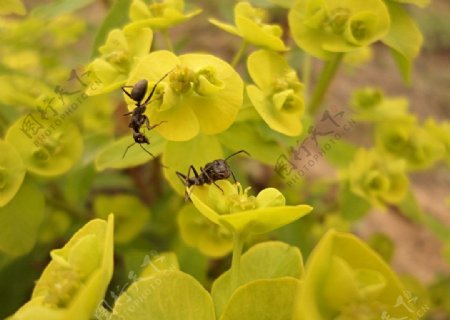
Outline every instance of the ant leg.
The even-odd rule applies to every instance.
[[[122,86],[121,88],[124,93],[131,99],[134,100],[129,92],[124,89],[127,88],[133,88],[133,86]]]
[[[185,187],[185,200],[186,202],[189,198],[189,195],[187,189],[186,191],[187,185],[187,180],[188,180],[187,176],[180,172],[176,171],[176,173],[177,177],[178,177]]]
[[[125,116],[133,114],[133,111],[129,111],[131,112],[128,112],[122,115]]]
[[[176,171],[176,174],[177,176],[183,184],[184,185],[186,186],[187,177],[183,173]]]
[[[224,194],[224,190],[214,181],[211,182],[216,186],[216,187],[222,191],[222,194]]]
[[[162,124],[168,122],[166,121],[162,121],[152,126],[149,126],[149,122],[147,117],[146,121],[147,129],[150,130]]]
[[[124,158],[129,148],[136,144],[136,143],[137,142],[133,143],[127,147],[123,155],[122,160]]]
[[[190,174],[191,170],[192,170],[197,180],[199,178],[199,174],[198,173],[193,165],[191,165],[188,170],[187,178],[190,179]]]
[[[143,144],[139,144],[140,147],[154,159],[155,159],[155,156],[150,152],[141,145]]]
[[[201,167],[200,166],[201,173],[205,175],[210,183],[214,184],[216,187],[222,191],[222,194],[224,194],[224,192],[222,188],[216,183],[216,181],[211,178],[208,174],[206,170]]]

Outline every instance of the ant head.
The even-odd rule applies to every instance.
[[[133,135],[133,137],[136,143],[141,144],[151,144],[146,136],[139,132],[134,132]]]
[[[231,173],[230,172],[230,168],[227,163],[226,160],[220,159],[216,160],[214,160],[210,166],[210,170],[212,171],[213,175],[216,179],[225,179],[229,177]]]
[[[145,79],[143,79],[136,82],[131,91],[130,95],[135,102],[140,103],[143,99],[145,96],[148,86],[148,81]]]

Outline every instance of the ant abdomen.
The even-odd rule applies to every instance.
[[[141,79],[143,80],[140,80],[133,85],[130,95],[133,100],[137,102],[138,102],[142,101],[145,96],[148,86],[148,81],[145,79]]]

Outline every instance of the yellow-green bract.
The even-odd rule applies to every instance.
[[[383,207],[386,203],[390,204],[400,202],[406,194],[409,185],[409,181],[405,172],[406,167],[404,161],[399,159],[393,159],[379,154],[374,150],[359,149],[356,153],[353,160],[349,165],[348,176],[351,191],[364,198],[370,202],[373,206]]]
[[[404,289],[396,275],[384,261],[364,243],[353,235],[330,230],[320,241],[308,259],[302,287],[298,295],[297,314],[295,320],[349,319],[381,319],[382,314],[397,318],[414,316],[417,307],[409,302],[405,301],[409,309],[396,306],[400,298],[406,300]]]
[[[235,233],[243,234],[247,235],[251,233],[265,233],[273,230],[290,223],[309,213],[313,208],[307,205],[286,206],[284,197],[277,189],[271,188],[267,188],[261,191],[256,197],[247,195],[249,188],[242,190],[241,184],[233,185],[228,181],[222,180],[216,183],[222,188],[224,193],[216,186],[212,185],[201,187],[195,187],[192,192],[191,197],[193,203],[200,212],[206,217],[215,223],[223,226]]]
[[[235,26],[221,22],[215,19],[209,19],[211,23],[225,31],[243,38],[244,41],[253,45],[270,50],[279,51],[283,51],[287,50],[281,38],[283,30],[279,25],[269,24],[265,23],[267,12],[262,9],[252,7],[250,3],[244,1],[236,3],[234,10],[235,22]]]
[[[5,141],[0,140],[0,207],[2,207],[8,203],[15,195],[19,189],[22,184],[23,180],[25,176],[25,167],[21,157],[17,152],[12,145]]]
[[[289,14],[289,24],[291,28],[294,39],[297,45],[308,53],[316,57],[323,59],[329,59],[336,53],[343,53],[355,50],[363,46],[367,46],[378,40],[382,39],[389,31],[390,21],[389,13],[386,6],[383,1],[379,0],[358,1],[354,0],[337,1],[333,0],[297,0],[294,5]]]
[[[184,22],[199,14],[202,10],[198,9],[188,13],[183,13],[184,9],[184,0],[165,0],[161,2],[150,2],[150,4],[145,3],[143,0],[134,0],[130,7],[129,16],[132,21],[131,26],[136,27],[136,26],[143,27],[150,27],[155,30],[164,30]]]
[[[289,136],[296,136],[300,135],[302,128],[301,117],[304,111],[303,85],[299,80],[294,70],[289,66],[287,62],[282,56],[270,51],[258,51],[251,54],[248,58],[247,65],[249,73],[256,85],[247,85],[247,92],[252,103],[257,111],[271,129],[282,133]]]
[[[216,134],[225,130],[233,123],[242,104],[243,98],[243,82],[238,73],[226,62],[212,55],[206,54],[186,54],[178,56],[168,51],[161,50],[153,52],[141,58],[130,74],[127,84],[132,85],[142,79],[148,79],[150,88],[166,74],[170,71],[169,75],[161,82],[156,90],[152,101],[147,108],[147,113],[153,124],[166,121],[154,129],[168,140],[177,141],[184,141],[192,139],[201,132],[210,135]],[[127,99],[131,105],[132,101]]]
[[[32,320],[36,319],[57,320],[83,320],[88,319],[93,315],[94,311],[103,298],[113,273],[113,215],[111,214],[107,221],[96,219],[89,222],[76,233],[63,248],[51,251],[52,260],[48,265],[37,282],[30,300],[13,315],[12,320]]]
[[[92,81],[96,81],[100,84],[93,89],[89,87],[85,92],[89,95],[95,95],[110,92],[117,89],[126,82],[129,73],[131,69],[136,63],[140,57],[148,53],[152,44],[153,34],[152,30],[148,28],[139,28],[128,25],[122,29],[115,29],[109,32],[106,42],[99,50],[101,55],[89,64],[86,69]]]
[[[215,224],[198,212],[196,208],[191,204],[187,204],[180,210],[177,220],[180,234],[182,238],[187,244],[196,248],[205,255],[211,257],[221,257],[227,255],[232,250],[233,244],[231,232],[223,226]]]
[[[444,145],[428,130],[423,126],[417,123],[417,119],[411,115],[404,116],[390,119],[378,124],[375,129],[376,144],[377,148],[390,155],[405,160],[409,170],[422,170],[430,167],[435,164],[437,160],[441,159],[445,151]]]

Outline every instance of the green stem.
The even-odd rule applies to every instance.
[[[336,73],[337,70],[344,55],[343,53],[336,53],[332,59],[327,62],[322,71],[317,84],[314,89],[310,103],[308,107],[310,114],[314,114],[317,110],[320,105],[329,86]]]
[[[231,64],[233,67],[237,67],[236,66],[241,59],[244,54],[246,51],[248,47],[248,43],[244,40],[241,44],[240,48],[239,49],[236,53],[232,60]]]
[[[77,219],[82,219],[86,216],[83,212],[79,211],[68,204],[62,200],[56,198],[48,195],[46,198],[46,203],[54,207],[62,210],[68,213],[72,216]]]
[[[232,257],[231,274],[231,282],[232,290],[236,289],[238,285],[240,272],[240,263],[243,246],[243,240],[241,234],[240,234],[236,232],[234,235],[233,240],[233,253]]]
[[[312,60],[310,55],[308,53],[304,52],[303,56],[302,75],[302,79],[304,86],[304,101],[306,106],[309,102],[309,94],[310,84],[311,68],[311,64]]]
[[[172,43],[167,29],[164,29],[160,32],[162,32],[164,40],[165,40],[166,46],[169,51],[174,52],[173,44]]]

